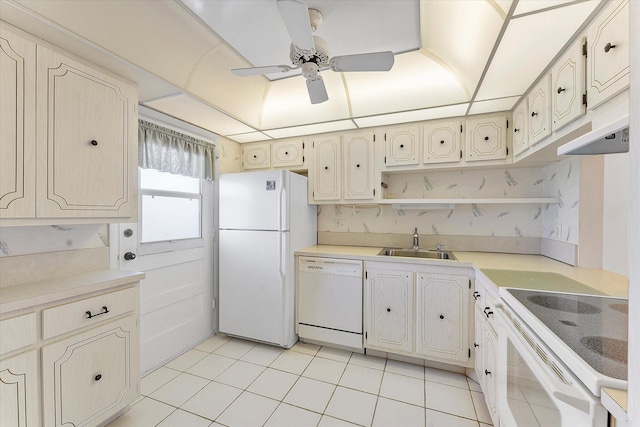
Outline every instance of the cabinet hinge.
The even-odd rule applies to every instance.
[[[468,282],[469,286],[469,289],[471,289],[471,284],[472,286],[471,280],[470,278]]]
[[[460,131],[462,134],[463,130],[463,127],[461,123],[460,127]]]
[[[365,279],[369,278],[368,277],[368,273],[369,272],[365,271]]]
[[[509,150],[507,146],[506,148],[506,153],[507,157],[509,153]]]
[[[302,146],[303,150],[305,148],[305,144],[303,141]]]
[[[507,118],[506,123],[506,127],[508,130],[509,126],[509,121]]]
[[[373,189],[373,195],[375,198],[375,189]]]
[[[312,148],[315,148],[315,141],[313,141],[312,144]]]
[[[387,135],[385,131],[384,138],[385,142],[387,139]]]
[[[582,47],[582,54],[583,56],[587,56],[587,42],[586,40]]]
[[[373,138],[374,143],[376,141],[376,137],[374,133]]]
[[[585,105],[586,107],[587,103],[587,93],[585,93],[584,95],[583,93],[582,101],[583,105]]]
[[[468,357],[471,358],[471,350],[472,349],[468,348]]]
[[[462,159],[463,154],[461,149],[460,151],[460,159]]]
[[[385,165],[387,162],[387,158],[385,155],[384,160]]]
[[[368,332],[365,332],[365,339],[369,338],[368,337]]]

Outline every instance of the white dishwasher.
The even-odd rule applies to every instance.
[[[297,319],[298,334],[301,340],[319,343],[327,343],[351,349],[363,349],[362,333],[363,327],[362,303],[363,299],[363,285],[362,280],[363,262],[359,260],[354,260],[312,257],[298,257]]]

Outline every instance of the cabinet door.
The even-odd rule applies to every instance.
[[[589,28],[587,36],[588,54],[587,82],[588,108],[593,109],[625,89],[629,86],[629,57],[630,53],[629,46],[630,31],[629,24],[629,0],[623,1],[609,1],[607,6]]]
[[[137,398],[139,369],[137,355],[138,337],[135,319],[131,316],[120,320],[45,346],[42,350],[42,377],[44,426],[52,426],[98,424],[127,406]]]
[[[414,276],[412,272],[403,271],[377,270],[371,269],[367,271],[365,306],[365,317],[366,333],[365,346],[385,350],[396,350],[412,352],[414,345],[413,335],[414,329],[413,302]]]
[[[585,70],[585,57],[583,54],[583,39],[580,39],[573,44],[556,64],[551,72],[552,78],[552,86],[551,90],[552,100],[552,125],[553,131],[556,131],[585,113],[585,108],[583,102],[583,96],[585,89],[585,82],[584,78]]]
[[[493,328],[487,323],[484,332],[484,347],[483,352],[484,370],[477,375],[482,376],[483,386],[483,391],[489,412],[494,422],[497,420],[496,395],[496,387],[497,379],[496,375],[497,339],[498,341],[497,335]]]
[[[484,391],[484,360],[483,356],[484,350],[484,329],[485,327],[484,314],[479,306],[475,304],[474,317],[474,341],[473,345],[474,357],[474,367],[482,388]]]
[[[37,46],[37,160],[38,176],[36,213],[37,217],[119,217],[129,219],[137,215],[137,92],[134,85],[120,80],[41,46]]]
[[[468,276],[443,274],[418,274],[416,289],[417,337],[416,352],[429,356],[459,362],[467,362],[469,358],[468,336],[469,280]]]
[[[39,424],[38,403],[38,387],[37,354],[36,349],[4,360],[0,360],[0,425],[4,427],[22,427],[35,426]]]
[[[313,151],[312,178],[310,195],[312,201],[341,200],[341,152],[340,137],[336,136],[327,136],[318,139],[313,142]]]
[[[35,77],[36,49],[35,44],[7,31],[4,26],[0,26],[0,193],[0,218],[33,218],[35,214]]]
[[[465,161],[493,160],[506,159],[507,155],[506,122],[507,120],[505,116],[499,116],[497,117],[467,120],[465,133],[466,139],[466,146]]]
[[[418,164],[419,135],[417,125],[403,128],[390,128],[385,131],[385,165],[390,167],[394,166],[409,165],[414,165]]]
[[[459,162],[461,159],[460,143],[461,133],[461,126],[459,121],[446,122],[431,124],[425,124],[423,128],[423,161],[425,164],[434,163]]]
[[[252,143],[243,147],[243,169],[247,170],[270,168],[271,164],[271,152],[270,143]]]
[[[529,121],[528,125],[529,133],[529,146],[533,146],[551,134],[551,78],[548,73],[532,90],[528,97],[529,103]]]
[[[289,141],[275,142],[271,144],[272,149],[271,162],[272,167],[277,168],[288,168],[298,166],[303,166],[304,162],[304,142],[301,140]]]
[[[372,131],[344,135],[342,144],[344,163],[344,193],[343,198],[346,200],[368,200],[373,199],[375,195],[374,178],[374,136]]]
[[[529,147],[528,138],[528,103],[527,98],[524,98],[514,110],[513,115],[513,155],[515,156],[525,151]]]

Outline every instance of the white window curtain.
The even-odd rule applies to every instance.
[[[144,120],[139,119],[138,140],[139,167],[146,169],[153,169],[174,174],[189,176],[202,179],[213,180],[214,176],[215,145]]]

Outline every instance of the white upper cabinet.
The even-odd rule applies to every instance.
[[[525,151],[529,147],[528,136],[528,125],[529,121],[528,112],[528,99],[524,98],[515,108],[513,114],[513,155],[515,156]]]
[[[343,136],[342,146],[344,163],[344,199],[349,200],[366,200],[373,199],[375,195],[374,178],[374,160],[375,156],[374,145],[374,134],[370,131],[365,132],[350,133]]]
[[[419,151],[419,132],[417,126],[409,126],[401,128],[389,128],[385,130],[385,165],[388,167],[403,165],[417,165],[419,160],[418,149]]]
[[[24,39],[0,26],[0,97],[2,104],[0,116],[0,218],[33,218],[35,214],[35,80],[36,44]]]
[[[460,121],[449,121],[440,123],[426,124],[423,127],[423,160],[424,164],[437,163],[458,162],[462,159],[460,143],[462,130]]]
[[[556,131],[585,113],[583,98],[585,91],[585,56],[583,50],[584,44],[584,40],[581,38],[574,43],[556,63],[552,69],[551,73],[552,81],[551,93],[552,97],[552,125],[553,131]]]
[[[313,158],[310,176],[310,185],[309,200],[311,204],[317,201],[337,201],[341,199],[342,195],[341,189],[342,185],[341,154],[341,142],[339,136],[322,136],[313,140]]]
[[[466,146],[465,161],[493,160],[504,159],[507,157],[507,141],[506,134],[507,118],[504,116],[484,118],[466,120],[465,125]]]
[[[271,145],[271,166],[275,168],[290,168],[303,166],[305,158],[304,155],[304,149],[305,145],[302,139],[295,140],[290,140],[278,142],[273,142]]]
[[[137,214],[137,179],[131,179],[137,176],[137,119],[137,95],[135,86],[39,45],[37,49],[37,166],[46,182],[40,182],[37,188],[36,212],[39,217],[131,217]]]
[[[243,169],[247,170],[270,168],[271,164],[271,150],[270,143],[255,143],[243,147]]]
[[[533,89],[528,97],[528,106],[529,120],[528,125],[529,133],[528,140],[529,146],[533,146],[551,134],[551,76],[548,74],[543,77]]]
[[[629,57],[630,53],[629,44],[630,33],[629,22],[629,0],[621,1],[607,1],[607,5],[589,28],[587,36],[588,63],[587,74],[587,86],[588,108],[593,109],[625,89],[629,86]]]

